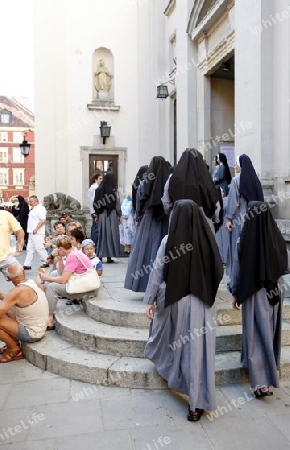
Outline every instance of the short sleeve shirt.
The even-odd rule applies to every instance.
[[[87,268],[93,268],[93,265],[89,258],[84,254],[75,250],[74,250],[67,256],[66,261],[64,268],[64,271],[80,274],[86,272]]]
[[[10,239],[11,233],[16,232],[22,229],[20,224],[10,212],[4,210],[0,210],[0,262],[4,260],[7,256],[11,254],[12,251],[10,247]]]
[[[44,206],[40,204],[38,204],[30,210],[28,219],[27,230],[28,233],[33,233],[33,231],[37,226],[40,221],[45,220],[46,220],[46,210]],[[45,235],[45,226],[44,224],[38,229],[37,234],[40,234]]]

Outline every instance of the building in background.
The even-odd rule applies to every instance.
[[[197,147],[202,153],[210,165],[214,154],[220,151],[226,153],[232,166],[237,155],[245,153],[250,157],[259,176],[267,199],[278,198],[275,214],[281,219],[290,219],[290,53],[287,49],[290,36],[290,15],[289,0],[149,0],[86,0],[81,3],[64,0],[53,0],[44,4],[34,0],[35,62],[35,83],[37,146],[41,150],[36,156],[36,188],[43,195],[54,192],[63,192],[77,198],[85,207],[90,175],[96,167],[114,167],[120,191],[126,194],[126,187],[130,185],[140,165],[149,163],[153,155],[161,155],[174,164],[186,147]],[[100,120],[111,126],[111,136],[103,141],[100,137]],[[168,87],[168,99],[156,99],[156,88],[162,84]],[[49,154],[51,177],[47,179],[47,154]]]
[[[35,159],[34,136],[34,115],[24,106],[14,99],[9,98],[5,96],[0,96],[0,197],[2,202],[8,202],[13,196],[20,195],[26,198],[34,193],[35,183]],[[21,153],[19,145],[25,140],[30,144],[30,150],[29,155],[24,157]]]

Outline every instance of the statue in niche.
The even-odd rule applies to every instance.
[[[108,92],[110,90],[111,86],[111,80],[112,76],[106,67],[103,59],[99,59],[99,67],[94,76],[95,80],[94,84],[97,91],[104,91]]]

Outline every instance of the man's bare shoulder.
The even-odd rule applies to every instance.
[[[15,301],[16,299],[15,303],[16,305],[23,306],[29,305],[34,298],[36,297],[36,293],[35,292],[30,286],[24,284],[20,284],[10,290],[9,294]]]

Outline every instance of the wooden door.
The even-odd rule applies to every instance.
[[[89,158],[89,171],[90,183],[92,178],[92,177],[98,168],[104,175],[109,172],[113,172],[115,176],[117,187],[118,185],[118,155],[90,155]]]

